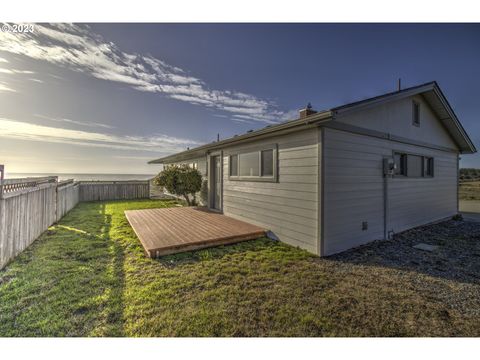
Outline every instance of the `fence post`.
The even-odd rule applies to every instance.
[[[54,198],[55,206],[55,219],[54,223],[55,225],[58,221],[58,178],[57,176],[55,183],[55,200]]]
[[[6,253],[6,218],[5,209],[6,211],[5,200],[3,195],[4,189],[3,182],[4,181],[0,180],[0,269],[2,269],[8,260]]]

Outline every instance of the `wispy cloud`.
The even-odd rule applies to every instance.
[[[16,90],[9,87],[7,83],[3,82],[0,82],[0,92],[3,91],[13,92],[17,92]]]
[[[50,117],[39,114],[34,114],[34,116],[40,118],[51,121],[58,122],[68,123],[73,124],[90,127],[98,127],[110,129],[112,129],[115,127],[106,124],[94,122],[86,122],[80,121],[64,118],[60,118]]]
[[[39,79],[31,78],[28,79],[28,80],[39,83],[43,83],[45,82]]]
[[[245,119],[270,123],[285,119],[285,112],[280,110],[274,102],[236,91],[210,89],[204,81],[189,74],[185,71],[150,55],[135,54],[124,52],[116,45],[91,32],[90,27],[71,24],[55,24],[53,25],[35,25],[35,33],[0,33],[0,50],[29,57],[35,59],[42,60],[68,67],[75,70],[87,73],[97,78],[124,84],[141,91],[159,93],[170,98],[223,111],[232,115],[241,115]]]
[[[4,59],[5,58],[0,58],[0,63],[8,63],[8,60]]]
[[[11,74],[34,74],[34,72],[33,71],[25,70],[12,69],[0,68],[0,73]]]
[[[161,134],[147,137],[143,136],[122,136],[104,133],[83,131],[54,127],[40,125],[8,119],[0,118],[0,138],[5,138],[46,142],[85,146],[91,146],[115,149],[130,150],[148,151],[165,154],[184,150],[188,147],[199,145],[199,143],[195,141],[187,139],[173,137]]]

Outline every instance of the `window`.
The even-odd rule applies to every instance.
[[[239,155],[239,176],[259,176],[259,152],[251,152],[249,153],[244,153]]]
[[[262,181],[276,181],[276,146],[273,148],[263,148],[258,150],[229,155],[229,175],[231,180]]]
[[[230,158],[230,176],[238,176],[238,155],[231,155]]]
[[[406,169],[407,164],[406,166],[407,155],[405,154],[395,153],[394,158],[396,166],[395,173],[395,175],[400,175],[407,176]]]
[[[434,159],[431,157],[425,157],[424,159],[425,163],[424,167],[425,171],[425,175],[423,176],[429,177],[433,177],[434,173]]]
[[[268,149],[270,150],[265,150],[261,152],[261,176],[273,176],[273,149]]]
[[[412,155],[407,155],[407,176],[410,177],[419,177],[423,176],[423,158],[422,156]]]
[[[434,171],[434,158],[418,155],[412,154],[398,153],[394,153],[394,158],[396,166],[395,175],[410,177],[433,177]]]
[[[193,169],[198,169],[198,163],[194,162],[193,163],[189,163],[188,166]]]
[[[414,101],[413,100],[412,107],[412,124],[415,126],[419,127],[420,125],[420,105],[418,102]]]

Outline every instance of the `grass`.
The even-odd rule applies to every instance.
[[[470,181],[468,182],[461,182],[459,188],[459,198],[462,200],[480,200],[480,181]]]
[[[50,229],[0,273],[0,336],[449,336],[453,335],[480,336],[479,317],[462,315],[444,304],[435,294],[421,292],[415,287],[416,282],[441,283],[454,291],[457,284],[418,273],[377,266],[366,266],[315,257],[302,250],[266,239],[164,257],[158,260],[147,259],[124,215],[124,210],[173,206],[172,202],[155,200],[81,203],[57,224]]]

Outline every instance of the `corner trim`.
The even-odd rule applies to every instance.
[[[319,254],[321,257],[325,256],[325,194],[325,134],[326,128],[319,128],[320,133],[319,135],[321,142],[321,153],[319,159],[321,162],[320,166],[321,172],[321,177],[319,180],[320,187],[319,192],[319,196],[321,197],[319,206],[320,210],[320,217],[319,222],[320,226],[319,239]]]

